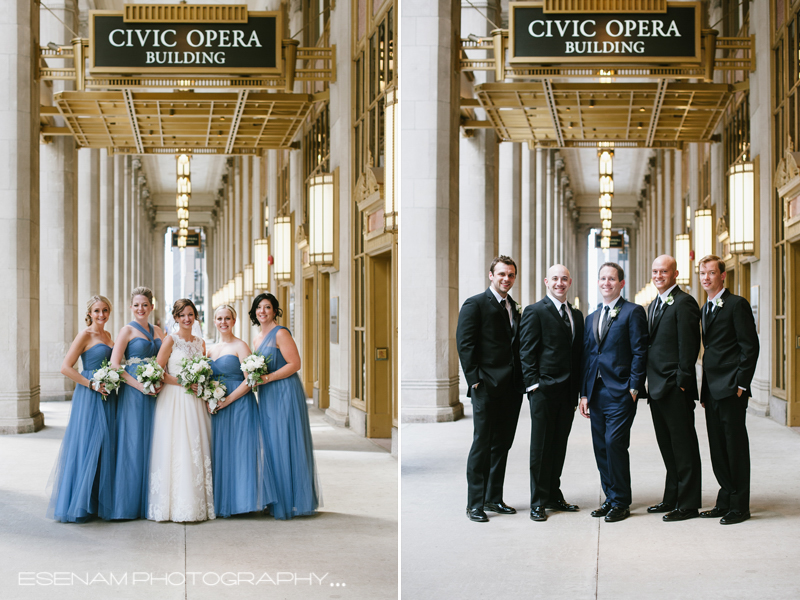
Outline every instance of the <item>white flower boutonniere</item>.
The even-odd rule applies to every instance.
[[[665,300],[665,304],[671,306],[674,302],[673,296],[670,294]]]
[[[520,304],[516,304],[516,309],[519,315],[521,316],[523,312],[523,308]]]
[[[720,308],[724,305],[724,301],[720,298],[719,298],[715,300],[714,303],[716,307]]]
[[[616,307],[609,311],[609,319],[613,319],[618,315],[620,311],[620,307]]]

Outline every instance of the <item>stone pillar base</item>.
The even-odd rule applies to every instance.
[[[455,405],[444,407],[413,407],[404,409],[402,413],[402,423],[409,423],[451,422],[464,417],[464,405],[458,401]]]
[[[333,425],[340,427],[347,428],[349,425],[349,415],[341,413],[330,407],[326,409],[325,408],[324,417],[325,420]]]
[[[31,417],[11,418],[0,418],[0,435],[31,433],[41,430],[44,426],[44,415],[40,412]]]
[[[52,392],[44,393],[44,392],[40,394],[40,402],[49,402],[56,401],[60,402],[67,401],[71,401],[74,393],[72,390],[68,392]]]

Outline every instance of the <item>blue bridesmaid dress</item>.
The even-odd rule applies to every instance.
[[[251,391],[244,395],[212,416],[212,452],[214,503],[216,515],[221,517],[258,511],[275,501],[274,487],[271,472],[265,460],[259,425],[258,409],[255,396]],[[225,385],[229,395],[244,382],[244,375],[240,368],[240,361],[237,355],[224,355],[211,362],[214,375]]]
[[[116,428],[116,463],[112,519],[129,519],[146,518],[151,444],[156,397],[144,394],[133,387],[123,383],[118,393],[118,402]],[[153,326],[148,324],[149,332],[145,330],[133,320],[130,325],[147,337],[145,339],[137,337],[129,341],[125,351],[126,370],[135,380],[137,368],[145,359],[156,356],[161,346],[161,339],[155,339]]]
[[[277,519],[289,519],[296,516],[314,514],[319,505],[319,492],[305,392],[298,376],[295,372],[290,377],[260,385],[257,389],[259,397],[258,407],[268,463],[273,470],[277,500],[271,507],[272,513]],[[277,326],[268,333],[257,350],[269,359],[268,365],[271,373],[287,364],[276,344],[277,331],[285,327]]]
[[[108,395],[105,401],[101,394],[82,385],[77,385],[72,399],[70,417],[51,478],[53,489],[47,512],[48,517],[61,522],[85,522],[93,515],[110,520],[113,500],[114,461],[114,431],[117,401],[115,392]],[[81,356],[83,368],[81,374],[90,380],[94,371],[100,368],[103,360],[111,357],[112,347],[99,343],[85,351]]]

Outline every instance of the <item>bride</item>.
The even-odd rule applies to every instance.
[[[190,299],[180,299],[174,303],[172,314],[179,326],[179,331],[166,337],[156,360],[166,371],[163,388],[157,399],[155,412],[150,467],[150,476],[147,518],[151,520],[183,522],[215,519],[212,476],[210,438],[211,425],[205,402],[186,392],[178,383],[176,376],[180,372],[182,359],[205,354],[205,342],[200,338],[193,336],[192,328],[197,318],[197,309]]]

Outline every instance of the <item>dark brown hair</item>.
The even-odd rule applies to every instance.
[[[517,266],[513,259],[504,255],[500,255],[494,258],[490,266],[489,272],[494,273],[494,268],[498,263],[502,263],[514,267],[515,275],[517,271]]]
[[[256,315],[256,311],[261,301],[265,300],[269,301],[275,314],[275,321],[284,314],[279,305],[277,298],[269,292],[265,292],[260,294],[254,298],[249,314],[248,312],[252,324],[255,326],[260,325]]]
[[[601,272],[603,268],[610,267],[616,269],[618,275],[619,281],[624,281],[625,277],[623,268],[619,264],[612,262],[604,262],[598,270],[598,277],[600,272]]]
[[[176,301],[173,306],[172,313],[173,318],[177,321],[180,314],[185,308],[190,306],[192,308],[195,318],[198,319],[198,312],[196,307],[192,300],[184,298]]]

